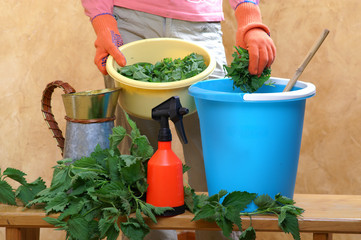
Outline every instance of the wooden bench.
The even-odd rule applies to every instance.
[[[314,240],[332,240],[332,233],[349,234],[361,234],[361,195],[332,195],[310,194],[295,194],[294,198],[296,205],[305,209],[305,213],[299,219],[300,232],[311,233]],[[0,205],[0,227],[6,227],[6,240],[34,240],[39,239],[40,232],[40,228],[51,228],[54,227],[41,219],[45,217],[45,213],[40,209],[25,209],[20,207],[5,205]],[[203,221],[191,221],[193,214],[188,212],[174,217],[159,217],[157,225],[148,219],[146,221],[152,229],[196,230],[207,230],[214,231],[219,229],[215,223]],[[252,224],[257,232],[281,232],[278,223],[277,217],[273,216],[262,216],[252,216]],[[243,227],[247,228],[250,222],[248,217],[242,218]]]

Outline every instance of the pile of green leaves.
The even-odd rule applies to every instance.
[[[55,168],[51,186],[39,193],[37,198],[28,204],[28,206],[39,203],[45,203],[45,213],[61,212],[60,216],[56,219],[48,217],[44,219],[61,230],[67,231],[67,238],[77,240],[100,239],[106,238],[116,240],[121,230],[129,239],[143,239],[150,229],[143,219],[143,214],[157,223],[156,216],[171,208],[161,208],[155,207],[145,202],[145,193],[147,189],[146,172],[145,166],[147,161],[153,154],[153,149],[145,136],[141,135],[134,122],[128,118],[132,130],[129,136],[123,127],[113,127],[113,133],[110,137],[110,147],[106,149],[96,148],[90,157],[84,157],[74,162],[70,159],[60,160]],[[126,135],[131,138],[132,144],[129,155],[121,155],[117,147]],[[126,221],[120,223],[120,229],[118,223],[118,218],[126,215]],[[135,217],[130,217],[130,213],[135,213]]]
[[[229,66],[224,65],[225,72],[227,77],[230,77],[233,81],[233,87],[240,88],[241,91],[247,93],[252,93],[256,91],[265,84],[266,81],[270,78],[271,70],[270,68],[265,68],[260,76],[255,75],[251,75],[248,69],[249,63],[249,54],[247,50],[240,47],[235,47],[236,51],[232,54],[233,60]],[[270,82],[269,85],[273,85]]]
[[[0,203],[15,205],[18,198],[27,207],[34,206],[43,207],[47,214],[60,213],[59,217],[45,217],[44,220],[56,227],[67,232],[67,239],[74,240],[96,240],[101,239],[116,240],[121,230],[130,240],[143,240],[150,230],[143,217],[148,216],[155,224],[157,221],[156,216],[172,209],[156,207],[145,202],[145,196],[147,188],[146,175],[147,162],[153,154],[153,149],[150,145],[146,136],[141,135],[134,122],[128,116],[128,122],[133,130],[129,133],[121,126],[113,128],[113,132],[109,139],[111,144],[107,150],[97,147],[89,157],[84,157],[74,162],[72,159],[62,159],[54,168],[53,178],[49,188],[40,177],[29,184],[25,179],[25,173],[12,168],[7,168],[0,176]],[[202,219],[209,221],[215,221],[222,230],[224,234],[228,239],[235,225],[242,230],[241,216],[251,216],[259,214],[277,214],[280,228],[285,232],[292,234],[295,240],[300,240],[297,217],[304,211],[295,206],[293,200],[276,194],[274,200],[267,195],[258,196],[253,193],[235,191],[228,194],[223,190],[212,196],[196,194],[191,187],[185,186],[185,202],[188,210],[195,214],[194,221]],[[125,137],[129,137],[132,142],[129,155],[121,154],[117,147]],[[256,235],[255,231],[251,225],[241,235],[240,240],[254,240]],[[259,207],[255,212],[242,212],[252,201]],[[14,191],[6,181],[7,177],[16,181],[21,185]],[[183,171],[187,171],[190,167],[184,166]]]
[[[195,214],[194,220],[198,220],[202,219],[207,221],[216,222],[221,229],[224,236],[230,239],[230,235],[235,224],[239,229],[243,229],[242,226],[241,216],[249,216],[250,218],[255,215],[266,214],[274,214],[278,216],[278,223],[280,228],[286,233],[291,233],[295,240],[300,240],[299,227],[297,217],[301,215],[304,211],[304,210],[294,205],[296,203],[291,199],[277,194],[273,199],[268,195],[262,195],[258,196],[254,193],[236,191],[229,193],[223,189],[217,194],[210,196],[203,194],[195,194],[194,190],[189,187],[185,187],[185,201],[188,209]],[[252,226],[252,221],[250,221],[250,226],[240,234],[239,240],[256,240],[256,234],[255,230]],[[243,212],[252,202],[259,208],[252,212]]]
[[[195,53],[191,53],[182,59],[180,58],[172,60],[172,58],[166,58],[154,64],[148,63],[138,63],[120,68],[117,70],[120,74],[132,79],[147,82],[170,82],[182,80],[192,77],[204,71],[207,67],[204,61],[203,56]]]
[[[57,162],[50,187],[46,188],[42,180],[38,180],[31,184],[27,184],[22,178],[25,174],[17,170],[8,169],[2,174],[24,184],[20,187],[30,190],[17,190],[15,196],[10,185],[3,180],[1,181],[0,202],[10,204],[15,204],[15,197],[20,197],[28,207],[33,205],[42,206],[47,214],[60,213],[59,218],[47,217],[44,220],[58,228],[67,232],[67,239],[76,240],[102,239],[106,237],[109,240],[117,238],[121,230],[127,237],[134,240],[141,239],[150,231],[142,216],[147,216],[156,223],[156,216],[172,208],[163,208],[155,207],[145,202],[145,193],[147,188],[146,175],[146,162],[153,154],[153,149],[145,136],[141,135],[134,122],[128,118],[128,121],[133,130],[128,135],[123,127],[113,127],[113,133],[110,137],[110,148],[102,149],[98,146],[89,157],[84,157],[74,162],[72,159],[64,159]],[[132,141],[130,155],[121,155],[117,147],[124,137],[130,137]],[[41,188],[37,187],[35,192],[31,187],[37,182],[42,182]],[[119,227],[118,221],[121,216],[125,217],[125,221],[121,222]],[[4,187],[7,191],[2,191]],[[134,213],[134,217],[129,216]]]

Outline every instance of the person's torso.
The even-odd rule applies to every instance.
[[[220,21],[224,18],[222,6],[222,0],[155,0],[151,1],[147,0],[114,0],[114,5],[117,6],[135,10],[157,15],[164,17],[190,21],[201,22],[205,22]]]

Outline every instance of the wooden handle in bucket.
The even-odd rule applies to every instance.
[[[61,131],[55,119],[51,109],[51,98],[53,91],[54,93],[55,88],[62,88],[65,93],[67,94],[76,92],[74,88],[73,88],[67,83],[58,80],[48,84],[43,92],[41,103],[42,105],[41,111],[42,111],[44,119],[46,122],[49,128],[52,132],[53,133],[53,137],[57,140],[58,144],[58,146],[61,150],[62,156],[63,154],[64,146],[64,142],[65,140]]]
[[[329,30],[328,29],[324,29],[324,30],[320,36],[306,56],[301,65],[299,66],[291,80],[288,83],[284,89],[283,92],[286,92],[291,90],[304,70],[315,54],[320,47],[323,42],[328,35],[329,34]]]

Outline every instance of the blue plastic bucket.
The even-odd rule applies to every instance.
[[[199,117],[207,184],[209,195],[213,195],[223,189],[229,192],[236,191],[246,191],[259,194],[267,194],[273,197],[279,193],[293,199],[301,142],[305,107],[306,99],[313,96],[316,91],[314,84],[298,81],[290,92],[282,92],[288,81],[287,79],[269,78],[274,83],[274,87],[265,85],[254,93],[243,93],[238,89],[233,89],[233,81],[229,79],[217,79],[198,82],[190,86],[189,93],[194,97]],[[255,206],[250,206],[247,211],[254,210]]]

